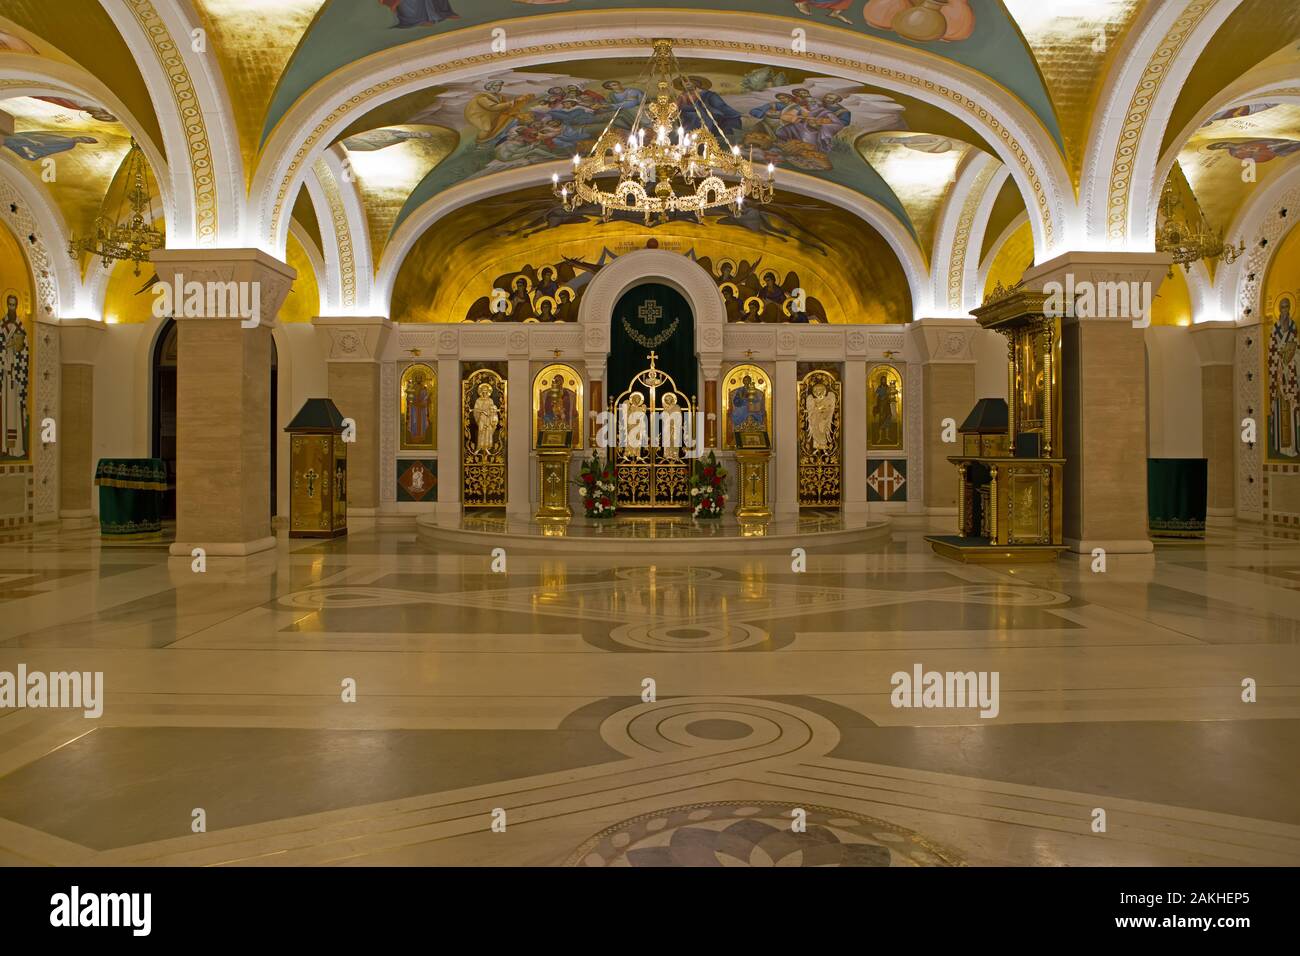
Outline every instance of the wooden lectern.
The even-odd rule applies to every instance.
[[[1008,291],[999,286],[982,307],[973,312],[982,327],[1002,333],[1008,340],[1008,400],[981,399],[960,428],[962,451],[948,459],[957,467],[959,479],[957,535],[928,536],[934,550],[944,556],[971,563],[1022,563],[1054,560],[1065,548],[1062,537],[1062,483],[1065,460],[1061,456],[1061,317],[1045,313],[1046,294],[1029,291],[1020,286]]]

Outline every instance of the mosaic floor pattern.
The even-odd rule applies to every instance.
[[[509,555],[505,573],[493,573],[490,553],[430,553],[411,531],[370,530],[332,541],[288,541],[245,562],[211,561],[205,574],[157,549],[100,548],[93,531],[37,531],[0,542],[0,672],[103,672],[103,717],[62,709],[0,709],[0,865],[316,865],[835,866],[1300,864],[1300,603],[1294,598],[1300,543],[1247,527],[1215,528],[1206,542],[1159,546],[1153,562],[1113,558],[1105,575],[1066,561],[1016,571],[949,564],[931,553],[920,531],[896,531],[885,549],[863,555],[811,548],[802,574],[782,554],[657,556]],[[999,674],[998,715],[984,719],[977,707],[896,707],[892,676],[924,670]],[[1243,681],[1254,682],[1256,701],[1243,702]]]

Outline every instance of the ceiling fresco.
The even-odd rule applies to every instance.
[[[999,0],[948,0],[934,21],[935,10],[915,8],[906,0],[774,0],[654,0],[656,9],[706,9],[736,13],[739,26],[747,14],[777,15],[798,22],[834,26],[923,49],[984,73],[1018,96],[1035,113],[1059,144],[1062,139],[1051,99],[1037,65],[1013,19]],[[292,104],[317,81],[344,66],[369,55],[428,36],[524,17],[573,11],[635,10],[637,5],[618,0],[326,0],[281,78],[263,126],[263,141]]]
[[[373,256],[376,264],[411,190],[453,151],[458,141],[457,133],[442,127],[423,125],[394,125],[357,133],[341,140],[365,209]]]
[[[1298,62],[1297,50],[1300,46],[1300,4],[1286,0],[1243,0],[1211,38],[1181,89],[1166,129],[1161,151],[1169,149],[1188,123],[1221,91],[1238,79],[1280,64]]]
[[[654,246],[710,262],[716,276],[728,260],[738,272],[778,272],[778,284],[795,272],[810,298],[817,299],[830,322],[902,323],[912,320],[910,291],[902,267],[884,238],[852,214],[819,201],[780,192],[771,206],[747,212],[741,221],[727,215],[709,217],[703,224],[685,218],[647,228],[638,220],[616,220],[601,225],[596,216],[558,214],[549,187],[538,187],[482,200],[448,215],[420,237],[404,261],[394,286],[391,315],[395,321],[462,322],[478,301],[490,295],[499,278],[532,268],[534,275],[548,266],[557,268],[564,282],[581,286],[586,274],[629,252]]]
[[[129,48],[99,0],[5,0],[0,6],[0,31],[35,48],[38,53],[76,65],[92,74],[109,87],[140,125],[140,130],[161,151],[163,141],[148,90]],[[0,41],[0,57],[12,47]],[[17,52],[32,52],[19,48]]]
[[[927,248],[937,214],[962,161],[985,142],[959,120],[907,97],[890,96],[848,81],[754,64],[684,60],[680,68],[701,91],[709,109],[730,140],[760,161],[825,179],[867,195],[896,216]],[[440,191],[475,177],[529,165],[566,160],[588,149],[608,122],[629,123],[641,95],[643,60],[614,59],[574,62],[571,72],[505,71],[481,79],[411,95],[404,110],[389,104],[383,118],[404,123],[358,133],[356,123],[342,141],[365,188],[369,169],[378,170],[395,150],[411,150],[417,130],[424,138],[424,159],[433,159],[441,131],[454,130],[455,148],[420,181],[409,180],[409,197],[393,222],[396,226]],[[370,155],[357,161],[352,144],[360,139]],[[405,170],[419,169],[418,164],[403,162]],[[401,190],[391,181],[389,196]],[[390,181],[401,177],[390,169]]]
[[[1285,103],[1260,103],[1234,108],[1215,115],[1192,135],[1179,154],[1178,162],[1202,210],[1215,230],[1226,230],[1251,194],[1291,165],[1300,154],[1300,105]]]
[[[18,97],[0,101],[0,110],[14,117],[14,133],[0,137],[0,154],[4,161],[26,167],[30,177],[43,183],[62,214],[70,232],[78,237],[90,234],[104,198],[129,149],[131,134],[115,116],[96,104],[59,98]],[[151,175],[149,185],[154,197],[158,196],[157,186]]]

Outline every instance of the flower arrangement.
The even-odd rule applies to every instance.
[[[582,462],[580,476],[574,483],[578,486],[585,513],[589,518],[604,519],[613,518],[617,508],[617,470],[601,460],[597,454]]]
[[[691,482],[690,494],[694,503],[692,512],[694,517],[712,519],[721,517],[726,503],[726,488],[727,471],[719,465],[715,454],[711,449],[707,456],[697,459],[694,465]]]

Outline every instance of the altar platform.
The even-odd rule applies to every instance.
[[[788,553],[795,547],[840,553],[858,553],[883,549],[890,542],[890,519],[879,517],[844,517],[834,512],[805,513],[797,517],[738,521],[732,514],[714,521],[698,521],[683,513],[624,513],[605,522],[576,517],[566,520],[512,517],[502,514],[422,515],[417,521],[417,539],[428,548],[439,552],[478,553],[501,546],[511,553],[536,554],[600,554],[638,558],[650,555],[700,555],[702,547],[712,554]]]

